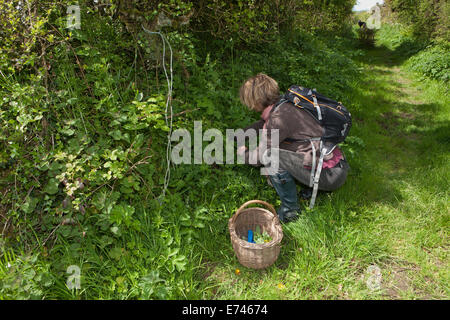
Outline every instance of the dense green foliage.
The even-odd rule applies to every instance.
[[[408,61],[407,66],[412,70],[419,73],[428,78],[440,80],[446,82],[450,81],[450,44],[447,42],[445,42],[440,44],[430,47],[422,51],[418,54],[412,57]]]
[[[425,78],[440,80],[444,82],[449,82],[449,63],[450,59],[449,42],[444,40],[437,41],[433,42],[417,39],[414,35],[411,29],[406,26],[399,24],[386,24],[377,32],[380,39],[379,43],[407,60],[405,66],[410,70],[419,74]]]
[[[355,182],[336,194],[322,196],[316,209],[298,223],[286,229],[287,246],[278,264],[265,273],[250,273],[242,289],[243,297],[282,298],[299,298],[299,291],[283,293],[273,286],[280,281],[297,282],[306,297],[341,297],[338,287],[325,293],[321,280],[337,284],[352,267],[356,277],[370,264],[388,259],[389,247],[370,231],[377,219],[371,215],[406,209],[407,214],[416,214],[406,203],[378,209],[378,204],[397,196],[380,183],[382,189],[371,189],[373,184],[384,181],[377,159],[359,154],[383,141],[383,132],[372,136],[372,127],[389,115],[375,103],[370,81],[364,74],[369,56],[361,49],[348,22],[354,1],[321,0],[243,1],[99,1],[81,1],[81,30],[66,29],[66,1],[0,1],[0,231],[0,298],[89,298],[150,299],[238,297],[240,293],[233,291],[234,269],[239,266],[228,243],[227,220],[244,201],[259,197],[275,204],[278,197],[256,170],[241,165],[172,165],[170,183],[165,197],[161,197],[167,167],[165,162],[168,127],[165,117],[167,88],[162,63],[169,63],[168,54],[162,61],[160,39],[143,33],[140,25],[155,31],[164,14],[171,24],[161,27],[174,51],[173,127],[193,130],[193,121],[203,120],[203,130],[244,127],[259,117],[239,104],[238,90],[242,81],[258,72],[264,72],[277,79],[282,90],[295,83],[310,87],[345,103],[356,119],[353,131],[343,147],[352,167],[351,179]],[[410,59],[412,68],[437,79],[448,80],[448,66],[436,57],[435,49],[429,49]],[[410,37],[386,27],[384,41],[389,50],[409,56],[423,48],[405,45]],[[431,140],[436,137],[445,138],[439,123],[434,124],[436,132],[427,132],[424,122],[404,123],[408,131]],[[72,265],[81,267],[81,289],[69,290],[66,285],[67,268]],[[434,212],[444,211],[446,194],[435,191],[432,196]],[[438,215],[423,223],[428,227],[437,221],[434,231],[441,232],[443,216]],[[369,293],[359,282],[354,289],[354,297],[367,297]],[[245,287],[258,282],[265,279],[255,296]],[[439,297],[444,276],[434,277]],[[432,149],[441,152],[446,147],[430,141]],[[438,238],[424,241],[441,246]],[[420,195],[426,202],[427,194],[420,189]],[[423,115],[433,119],[426,109]]]
[[[450,23],[449,19],[450,15],[450,3],[445,0],[384,0],[387,6],[402,23],[412,26],[413,30],[415,36],[422,39],[428,39],[431,37],[444,37],[447,41],[450,40]]]
[[[380,36],[384,45],[391,49],[401,53],[405,57],[409,57],[417,53],[421,50],[426,49],[413,57],[406,64],[409,70],[413,71],[427,78],[436,79],[448,82],[449,57],[450,25],[450,3],[447,1],[424,0],[426,1],[404,0],[385,0],[386,10],[384,19],[390,23],[383,26]]]

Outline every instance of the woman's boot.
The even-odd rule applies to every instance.
[[[270,180],[272,184],[280,198],[281,202],[281,206],[277,211],[280,221],[284,222],[288,222],[293,221],[297,219],[300,212],[300,207],[298,201],[297,191],[296,184],[293,178],[288,171],[282,171],[270,176]]]

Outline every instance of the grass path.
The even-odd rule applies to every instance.
[[[449,99],[444,94],[447,89],[435,83],[424,83],[402,70],[398,65],[398,59],[386,55],[386,50],[378,49],[370,53],[371,62],[368,67],[368,83],[373,84],[376,90],[371,93],[373,99],[370,104],[375,112],[364,111],[364,119],[375,118],[380,131],[372,137],[365,127],[366,140],[373,146],[378,146],[377,151],[371,153],[370,157],[379,161],[379,167],[385,174],[383,183],[391,187],[389,191],[391,200],[375,206],[378,217],[384,230],[380,230],[380,235],[384,240],[391,258],[383,263],[383,268],[387,273],[384,278],[384,293],[393,298],[448,298],[448,227],[449,209],[448,205],[449,157],[448,149],[449,137]]]
[[[284,226],[285,236],[281,255],[274,266],[262,271],[250,270],[240,266],[231,250],[206,257],[202,276],[203,298],[230,299],[449,299],[449,266],[448,254],[449,242],[449,145],[450,119],[448,89],[441,84],[421,81],[415,76],[404,71],[395,53],[380,46],[367,52],[361,59],[364,70],[364,79],[355,90],[353,102],[358,108],[353,111],[354,123],[351,134],[362,140],[363,144],[349,144],[357,152],[347,154],[352,170],[347,183],[343,188],[331,194],[322,194],[314,210],[303,215],[299,221]],[[238,267],[240,275],[234,274]],[[216,241],[210,246],[218,246]],[[378,287],[376,279],[380,279]]]

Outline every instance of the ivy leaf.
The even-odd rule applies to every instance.
[[[76,132],[73,129],[69,128],[65,128],[61,129],[58,131],[65,135],[70,136],[71,136]]]
[[[105,203],[107,197],[107,193],[105,192],[97,192],[93,198],[92,203],[98,210],[104,209]]]
[[[111,135],[112,136],[114,140],[120,140],[122,138],[122,134],[120,130],[116,130],[112,131],[109,135]]]
[[[185,270],[186,260],[185,262],[186,258],[184,255],[180,255],[172,261],[172,263],[179,272],[183,271]]]
[[[24,212],[28,214],[32,212],[35,208],[38,202],[38,198],[28,197],[27,201],[23,204],[22,209]]]
[[[44,189],[44,192],[51,195],[55,194],[58,192],[58,188],[59,182],[57,179],[53,178],[51,178],[48,183]]]
[[[111,222],[115,223],[119,225],[123,222],[128,226],[131,222],[132,221],[131,217],[135,210],[135,208],[129,205],[121,204],[115,206],[114,207],[111,211],[110,218]]]
[[[120,260],[120,259],[122,255],[122,249],[118,247],[116,247],[112,248],[109,252],[109,256],[113,259],[118,260]]]
[[[100,242],[99,247],[102,249],[111,244],[112,244],[113,240],[112,238],[106,235],[104,235],[100,238]]]

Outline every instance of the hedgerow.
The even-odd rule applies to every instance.
[[[171,165],[171,177],[165,197],[161,197],[164,188],[168,127],[166,109],[167,90],[163,64],[169,65],[169,50],[163,60],[161,38],[144,33],[143,27],[164,33],[173,49],[173,128],[186,128],[192,133],[194,120],[202,121],[204,129],[242,128],[258,117],[239,104],[238,89],[244,79],[262,71],[277,79],[282,90],[295,83],[310,87],[343,102],[357,115],[364,106],[350,99],[358,88],[361,70],[354,58],[362,55],[348,23],[354,1],[256,1],[252,0],[218,1],[6,1],[0,0],[0,226],[2,233],[0,245],[0,298],[48,298],[147,299],[202,298],[202,293],[195,290],[201,280],[202,248],[211,244],[203,240],[212,238],[226,239],[227,231],[223,223],[244,199],[262,197],[276,201],[272,192],[261,188],[266,182],[255,172],[244,166]],[[448,79],[443,61],[436,58],[439,51],[434,49],[423,53],[424,63],[415,67],[423,73],[443,80]],[[68,265],[82,268],[82,290],[69,290],[65,282]],[[67,6],[77,4],[81,7],[81,29],[69,30],[66,26]],[[352,136],[345,147],[350,152],[365,145],[360,138]]]

